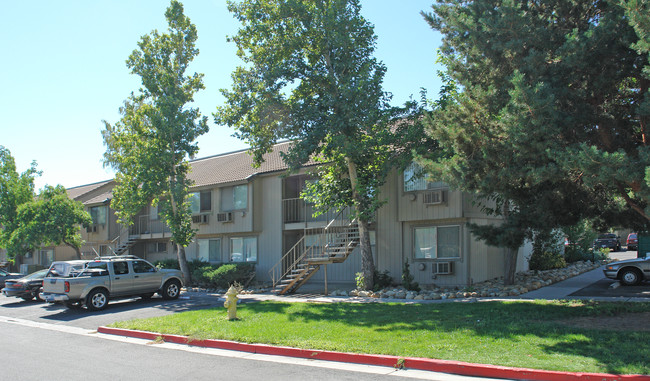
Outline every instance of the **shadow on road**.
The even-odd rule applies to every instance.
[[[192,298],[180,296],[181,298],[174,300],[165,300],[158,297],[154,297],[150,299],[132,298],[128,299],[112,300],[104,310],[100,311],[90,311],[83,307],[77,306],[69,308],[60,303],[46,304],[42,307],[51,314],[43,314],[42,319],[66,322],[87,318],[90,315],[97,317],[102,316],[109,316],[122,314],[145,308],[151,309],[162,310],[168,312],[181,312],[195,310],[212,308],[221,305],[223,308],[223,300],[220,304],[217,298]]]
[[[618,281],[616,281],[609,279],[603,279],[571,294],[571,296],[590,297],[603,297],[626,298],[650,298],[650,283],[645,282],[637,286],[623,286],[612,288],[610,286]]]

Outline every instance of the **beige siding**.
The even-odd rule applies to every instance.
[[[377,254],[377,262],[376,264],[378,271],[382,272],[387,270],[394,280],[399,281],[401,278],[401,270],[403,261],[402,234],[402,223],[397,220],[398,212],[398,193],[395,191],[398,185],[396,184],[397,178],[394,171],[382,189],[381,195],[387,201],[378,212],[377,217],[377,242],[376,246]]]
[[[282,191],[282,179],[278,176],[264,177],[256,179],[256,198],[257,202],[254,209],[256,223],[258,235],[258,252],[257,275],[258,280],[266,281],[270,280],[268,272],[281,258],[284,253],[282,251]]]

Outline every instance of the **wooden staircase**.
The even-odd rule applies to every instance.
[[[303,237],[283,257],[269,272],[273,281],[273,291],[281,295],[295,292],[303,285],[324,265],[344,262],[360,242],[359,228],[356,220],[344,224],[338,217],[328,223],[328,227],[317,229],[308,229]],[[319,238],[308,247],[305,243],[306,237],[315,235]]]

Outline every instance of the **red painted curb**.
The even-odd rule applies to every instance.
[[[540,370],[524,368],[515,368],[483,364],[475,364],[456,361],[392,356],[388,355],[373,355],[302,349],[289,347],[260,344],[251,344],[222,340],[194,340],[184,336],[163,334],[141,331],[104,327],[99,327],[97,331],[101,333],[151,340],[155,340],[160,337],[166,342],[195,346],[271,355],[332,361],[430,371],[470,376],[549,381],[568,381],[572,380],[589,381],[650,381],[650,375],[623,375],[588,373],[578,373]]]

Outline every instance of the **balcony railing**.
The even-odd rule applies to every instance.
[[[324,213],[314,217],[315,208],[310,204],[301,198],[283,199],[283,222],[286,223],[321,222],[326,222],[330,221],[336,217],[348,219],[349,215],[347,207],[342,215],[332,209]]]
[[[133,236],[145,235],[150,234],[155,234],[157,235],[162,234],[171,233],[171,229],[161,220],[151,220],[149,216],[144,215],[137,217],[134,223],[130,228],[129,234]]]

